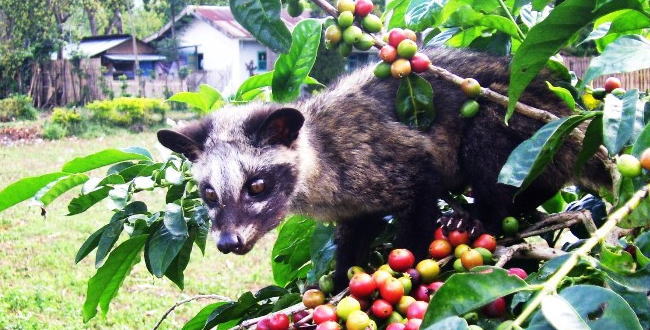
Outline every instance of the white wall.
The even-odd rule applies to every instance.
[[[248,78],[249,73],[246,69],[245,65],[251,61],[257,66],[258,62],[258,52],[267,52],[267,70],[256,70],[255,73],[262,73],[267,71],[270,66],[268,53],[266,47],[260,44],[256,41],[250,40],[240,40],[240,61],[241,65],[239,69],[239,75],[245,79]]]
[[[239,61],[240,53],[239,40],[231,39],[204,21],[198,19],[194,19],[178,33],[179,46],[198,46],[197,51],[203,54],[203,68],[208,73],[206,77],[207,83],[215,87],[224,93],[229,94],[235,91],[239,84],[243,81],[241,73],[240,66],[245,71],[244,64]]]

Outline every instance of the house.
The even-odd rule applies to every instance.
[[[172,20],[155,33],[144,39],[145,43],[157,44],[163,40],[171,38],[173,24],[175,28],[174,31],[178,46],[179,60],[165,65],[158,63],[160,73],[172,74],[185,65],[193,72],[203,72],[202,83],[207,83],[228,94],[234,92],[243,81],[252,75],[273,70],[273,64],[277,55],[269,49],[255,40],[253,36],[235,20],[228,6],[188,6]],[[308,13],[296,18],[289,16],[284,9],[281,14],[284,21],[290,28],[302,19],[308,17]]]
[[[127,34],[115,34],[108,35],[85,37],[76,44],[68,44],[63,48],[63,59],[71,59],[77,56],[88,58],[100,58],[102,66],[107,74],[112,76],[115,80],[121,75],[126,75],[128,79],[134,79],[136,57],[143,75],[151,75],[157,62],[163,62],[166,60],[165,56],[157,54],[156,49],[144,41],[137,39],[135,42],[136,46],[134,51],[132,36]]]

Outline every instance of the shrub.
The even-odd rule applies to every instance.
[[[26,95],[16,94],[7,98],[0,100],[0,122],[6,122],[20,119],[27,120],[35,120],[38,116],[38,111],[33,106],[31,97]]]
[[[47,139],[52,140],[56,140],[60,139],[64,137],[68,134],[68,131],[66,127],[61,124],[53,122],[48,122],[44,124],[43,129],[43,136]]]
[[[75,109],[71,109],[60,107],[58,107],[53,110],[50,120],[54,123],[59,124],[63,126],[68,126],[73,125],[79,123],[82,119],[81,115]]]
[[[169,110],[169,106],[160,99],[144,98],[121,97],[111,100],[103,100],[90,103],[86,106],[91,112],[93,118],[106,123],[121,126],[128,126],[136,124],[153,124],[157,119],[161,122],[164,118],[164,114]]]

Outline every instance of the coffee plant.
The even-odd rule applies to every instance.
[[[319,7],[334,18],[302,20],[290,31],[280,17],[281,0],[229,0],[234,17],[263,44],[280,54],[272,71],[249,78],[228,98],[206,84],[196,92],[180,92],[169,100],[186,103],[201,113],[216,111],[226,102],[236,104],[259,100],[285,102],[297,100],[304,84],[320,84],[309,76],[323,35],[328,47],[337,47],[343,55],[355,48],[379,47],[383,61],[374,72],[381,78],[402,80],[396,96],[398,118],[410,127],[423,129],[436,123],[433,101],[437,91],[416,73],[428,70],[457,85],[472,99],[458,111],[468,119],[480,111],[474,99],[484,98],[508,107],[502,115],[506,123],[513,114],[545,121],[545,125],[513,151],[499,175],[499,182],[525,190],[553,158],[565,139],[581,139],[583,146],[575,165],[578,171],[593,154],[608,159],[615,182],[613,191],[600,191],[598,197],[567,187],[539,207],[549,215],[538,224],[510,217],[503,220],[503,236],[482,235],[472,240],[466,232],[437,230],[430,247],[428,259],[416,260],[410,250],[392,250],[393,219],[388,217],[389,228],[374,242],[369,264],[351,267],[349,288],[333,293],[334,226],[298,215],[289,216],[280,227],[270,260],[275,284],[258,291],[243,293],[237,300],[216,302],[205,306],[183,329],[233,328],[288,329],[292,323],[295,328],[338,329],[411,329],[650,329],[650,204],[649,195],[650,163],[650,100],[647,91],[625,90],[618,79],[611,77],[603,87],[590,85],[599,76],[650,68],[650,7],[647,1],[617,0],[516,1],[512,0],[392,0],[382,13],[368,0],[341,0],[335,7],[323,0],[312,0],[311,7]],[[145,148],[106,149],[65,163],[60,171],[22,179],[0,190],[0,211],[31,198],[45,211],[48,205],[69,190],[80,186],[80,193],[68,202],[69,215],[79,214],[104,201],[114,215],[82,244],[75,258],[77,262],[95,252],[96,274],[89,280],[86,299],[82,311],[84,322],[94,318],[99,308],[105,314],[131,268],[143,260],[151,275],[167,278],[183,290],[184,273],[194,246],[204,251],[211,224],[190,173],[191,163],[177,153],[157,160]],[[440,46],[465,48],[512,57],[508,97],[480,85],[470,77],[459,77],[419,57],[417,48]],[[575,114],[562,118],[517,102],[527,85],[543,68],[563,79],[562,84],[548,86]],[[566,45],[592,44],[599,51],[582,78],[564,67],[558,52]],[[153,210],[138,197],[144,191],[164,191],[166,207]],[[568,227],[577,238],[558,249],[554,248],[562,230]],[[503,268],[505,264],[523,256],[537,260],[532,266]],[[290,0],[291,12],[297,14],[305,3]],[[445,214],[436,224],[455,222],[454,215]],[[451,200],[469,202],[468,196],[458,195]],[[442,206],[446,212],[455,206],[450,202]],[[129,238],[115,246],[122,234]],[[574,128],[585,124],[585,133]]]

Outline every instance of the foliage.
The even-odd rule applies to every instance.
[[[587,84],[598,75],[629,71],[646,67],[647,35],[649,11],[647,4],[639,1],[587,1],[569,0],[556,4],[549,1],[488,1],[454,0],[444,1],[396,0],[389,3],[383,16],[389,27],[409,27],[423,34],[426,44],[469,48],[513,57],[508,119],[513,113],[513,105],[535,75],[545,67],[567,78],[569,72],[561,63],[548,60],[568,43],[576,44],[578,32],[597,23],[586,39],[596,42],[603,53],[593,61],[584,79],[548,87],[575,111],[575,115],[549,122],[512,152],[500,174],[499,182],[524,189],[542,173],[576,126],[588,121],[585,144],[577,162],[584,164],[604,143],[611,157],[630,152],[638,157],[650,144],[647,122],[648,95],[633,89],[621,94],[608,94],[601,103]],[[104,314],[133,266],[143,260],[149,272],[156,277],[166,277],[182,289],[185,271],[194,245],[204,252],[210,221],[191,176],[191,164],[179,154],[157,161],[143,148],[105,150],[67,162],[60,171],[22,179],[0,191],[0,211],[30,198],[44,207],[69,190],[81,186],[81,192],[68,203],[69,215],[83,213],[104,199],[109,201],[114,215],[82,244],[76,258],[77,263],[95,250],[96,275],[90,279],[82,316],[87,321],[96,315],[98,306]],[[567,255],[550,260],[524,281],[492,266],[463,273],[444,272],[445,284],[434,294],[422,328],[433,329],[449,326],[466,330],[469,322],[463,318],[498,297],[507,296],[511,304],[508,319],[516,317],[513,325],[534,328],[603,326],[610,322],[623,329],[647,328],[650,323],[646,292],[650,289],[650,240],[648,231],[650,203],[643,190],[650,177],[646,171],[640,177],[620,179],[612,192],[602,194],[614,209],[600,229],[577,249],[569,247]],[[203,85],[198,92],[177,94],[169,100],[184,102],[206,113],[217,108],[221,102],[243,103],[257,99],[289,102],[297,99],[302,85],[315,82],[309,75],[317,55],[322,27],[318,20],[303,20],[291,34],[279,17],[280,0],[230,0],[234,17],[265,45],[280,52],[275,71],[251,77],[243,83],[234,95],[225,99],[215,90]],[[185,328],[229,328],[248,319],[282,309],[299,301],[299,293],[331,269],[334,248],[333,228],[300,216],[291,216],[281,225],[271,260],[275,284],[255,292],[246,292],[236,301],[208,305],[187,324]],[[399,89],[397,112],[402,121],[420,129],[436,123],[431,86],[417,77],[403,80]],[[96,102],[87,105],[97,118],[122,125],[151,121],[153,113],[165,114],[165,106],[159,101],[125,98]],[[139,198],[141,192],[158,191],[164,195],[164,209],[154,210]],[[559,192],[544,208],[562,211],[562,206],[584,194]],[[616,225],[636,229],[613,245],[601,241]],[[494,320],[480,319],[476,323],[487,329],[497,328]],[[91,173],[108,166],[104,176],[91,179]],[[390,233],[381,236],[377,245],[389,244]],[[600,25],[610,23],[607,32]],[[584,100],[593,99],[589,107]]]
[[[345,71],[345,59],[334,49],[327,49],[324,42],[321,42],[319,46],[318,53],[310,74],[313,77],[318,81],[325,85],[332,83]],[[309,86],[310,91],[311,90],[318,87]]]
[[[188,105],[195,111],[200,114],[206,114],[220,107],[224,104],[223,96],[217,90],[210,86],[205,84],[200,84],[198,92],[179,92],[168,98],[168,101],[180,102]]]
[[[111,100],[103,100],[91,102],[85,106],[90,110],[94,119],[111,124],[122,126],[127,126],[137,124],[150,124],[163,119],[165,114],[170,107],[161,100],[149,98],[141,98],[122,97]]]
[[[68,131],[67,127],[62,124],[53,122],[48,122],[43,125],[43,137],[50,140],[57,140],[62,138],[68,136]]]
[[[53,109],[53,110],[50,118],[52,122],[66,126],[67,125],[71,125],[77,123],[79,123],[82,119],[81,115],[74,109],[70,109],[61,107],[57,107]]]
[[[0,122],[7,122],[21,119],[24,120],[35,120],[38,116],[38,111],[32,105],[32,98],[26,95],[16,94],[0,100]]]

